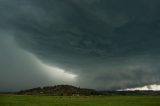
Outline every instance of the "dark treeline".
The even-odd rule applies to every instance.
[[[69,85],[57,85],[55,86],[50,86],[41,88],[41,87],[31,89],[27,90],[25,90],[18,92],[18,94],[33,95],[46,95],[61,96],[79,96],[83,95],[86,96],[93,95],[97,92],[96,91],[92,89],[88,89],[84,88],[76,87]]]
[[[94,96],[98,95],[100,96],[107,95],[127,95],[125,96],[130,95],[160,95],[160,91],[137,91],[139,90],[135,91],[97,91],[92,89],[88,89],[84,88],[76,87],[69,85],[58,85],[54,86],[50,86],[41,88],[41,87],[31,89],[27,90],[23,90],[17,93],[17,94],[24,95],[44,95],[59,96],[89,96],[96,95]]]

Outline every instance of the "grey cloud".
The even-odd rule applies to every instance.
[[[15,91],[25,89],[27,89],[40,86],[48,86],[56,84],[62,84],[66,83],[71,84],[72,78],[71,80],[68,74],[63,72],[63,69],[59,69],[59,68],[55,66],[49,67],[51,66],[47,65],[40,60],[34,55],[20,48],[15,41],[14,34],[13,35],[12,31],[1,31],[0,42],[0,82],[1,88],[0,86],[0,91]],[[62,76],[63,74],[63,78]]]
[[[74,85],[78,85],[86,87],[91,87],[99,89],[118,89],[154,83],[159,84],[159,52],[160,54],[159,45],[160,24],[159,21],[160,17],[159,13],[160,7],[159,8],[160,0],[136,0],[132,1],[124,0],[85,0],[55,0],[53,1],[49,0],[45,1],[41,0],[32,0],[11,1],[1,0],[0,21],[2,24],[0,26],[2,30],[8,29],[14,32],[15,38],[17,43],[22,49],[35,55],[46,64],[55,65],[78,75],[78,82]]]

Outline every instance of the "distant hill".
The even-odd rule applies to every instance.
[[[93,95],[97,92],[96,91],[92,89],[80,88],[69,85],[58,85],[54,86],[49,86],[41,88],[40,87],[27,90],[25,90],[18,92],[18,94],[33,95],[39,95],[39,94],[43,95],[47,95],[60,96],[80,96],[84,95],[85,96],[89,95]]]
[[[57,85],[55,86],[49,86],[41,88],[41,87],[25,90],[23,90],[19,92],[18,93],[18,94],[23,95],[43,95],[58,96],[86,96],[97,95],[101,96],[106,95],[160,95],[160,91],[137,91],[139,90],[133,91],[98,91],[91,89],[76,87],[69,85]]]

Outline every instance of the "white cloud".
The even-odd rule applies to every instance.
[[[121,90],[119,91],[129,91],[142,90],[147,90],[160,91],[160,85],[154,84],[152,85],[148,85],[141,87],[133,88],[129,88]]]

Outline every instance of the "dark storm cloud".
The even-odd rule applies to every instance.
[[[24,49],[19,48],[19,47],[15,41],[14,35],[12,31],[3,31],[3,34],[1,30],[0,49],[0,65],[1,63],[0,72],[0,82],[1,88],[0,86],[0,91],[12,91],[25,89],[40,86],[44,86],[56,84],[71,83],[70,81],[74,82],[72,79],[76,76],[74,75],[64,72],[64,70],[56,67],[54,66],[50,67],[50,66],[45,64],[41,61],[34,55],[33,54],[23,50]]]
[[[159,55],[160,51],[159,47],[160,21],[159,9],[160,1],[158,0],[111,0],[45,0],[47,1],[39,0],[20,0],[22,1],[14,0],[15,1],[0,0],[0,22],[2,23],[0,26],[2,30],[10,30],[14,33],[16,41],[21,48],[36,55],[40,59],[47,64],[53,65],[67,70],[78,75],[77,81],[77,85],[87,87],[91,87],[99,89],[120,89],[129,87],[142,86],[148,84],[159,84],[160,73],[159,70]]]

